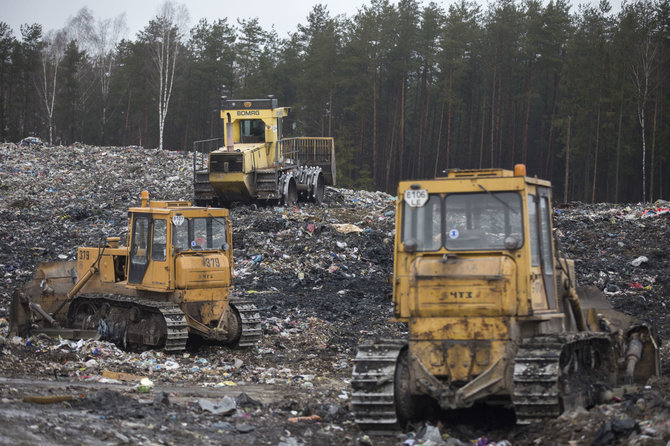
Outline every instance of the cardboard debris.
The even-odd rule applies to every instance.
[[[102,377],[105,378],[113,379],[121,381],[140,381],[145,377],[141,376],[122,372],[117,372],[106,370],[102,372]]]
[[[333,224],[333,227],[339,232],[344,234],[359,233],[363,232],[365,230],[364,229],[352,224]]]

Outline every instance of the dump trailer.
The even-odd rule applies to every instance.
[[[128,246],[120,245],[120,237],[108,237],[102,247],[78,247],[76,261],[41,263],[32,282],[14,292],[10,312],[10,333],[22,336],[39,333],[71,338],[96,336],[130,350],[161,349],[174,352],[184,350],[189,336],[241,347],[254,346],[261,335],[260,316],[252,302],[231,298],[231,281],[233,269],[231,224],[228,209],[195,207],[186,201],[150,201],[148,191],[142,191],[141,206],[128,209]]]
[[[365,430],[380,431],[403,428],[407,422],[422,418],[431,406],[446,410],[465,408],[479,402],[508,405],[515,411],[517,424],[530,424],[560,415],[565,409],[596,404],[610,386],[643,382],[660,372],[658,349],[650,327],[634,318],[613,310],[596,287],[577,288],[573,261],[559,256],[554,245],[550,182],[526,176],[524,165],[517,165],[514,171],[498,169],[449,171],[445,178],[399,182],[398,190],[394,262],[393,301],[395,318],[408,324],[408,339],[374,339],[361,343],[355,358],[352,381],[352,403],[356,423]]]
[[[224,139],[194,141],[193,153],[194,189],[194,202],[199,205],[215,205],[229,207],[231,202],[272,201],[294,204],[298,199],[320,203],[324,200],[326,185],[336,185],[335,155],[333,137],[306,137],[284,138],[284,122],[291,108],[278,106],[277,98],[269,97],[264,99],[251,99],[235,100],[222,97],[220,115],[224,123]]]

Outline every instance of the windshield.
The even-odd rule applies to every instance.
[[[417,242],[417,251],[430,251],[439,250],[443,244],[441,225],[442,215],[442,198],[438,195],[431,195],[425,205],[420,207],[410,207],[405,201],[405,209],[403,215],[403,228],[402,235],[403,241],[413,239]]]
[[[173,231],[172,233],[173,245],[177,251],[191,250],[227,250],[226,220],[222,218],[205,217],[201,218],[185,218],[178,215],[172,218]]]
[[[251,119],[247,120],[240,120],[240,143],[248,143],[265,142],[265,124],[263,120],[259,119]]]
[[[492,250],[505,249],[505,239],[513,236],[516,240],[515,248],[523,246],[522,205],[521,196],[514,192],[482,192],[476,193],[450,194],[444,197],[437,194],[431,194],[427,202],[421,207],[412,207],[404,202],[402,240],[414,239],[417,244],[417,251],[435,251],[444,247],[449,250]]]

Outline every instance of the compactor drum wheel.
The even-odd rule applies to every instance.
[[[310,195],[310,199],[317,204],[321,204],[323,202],[325,195],[325,183],[323,175],[319,172],[316,184]]]
[[[297,203],[298,197],[298,193],[296,184],[294,179],[290,178],[286,194],[284,195],[283,200],[285,206],[293,206]]]

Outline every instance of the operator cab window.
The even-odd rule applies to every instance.
[[[523,220],[521,196],[514,192],[483,192],[477,193],[450,194],[446,198],[445,204],[446,240],[446,248],[450,250],[484,250],[517,249],[523,245]]]
[[[206,217],[201,218],[193,218],[173,220],[173,245],[177,251],[196,250],[220,250],[224,251],[228,249],[226,221],[224,218]]]
[[[531,263],[533,267],[540,266],[540,246],[538,229],[537,206],[538,201],[535,195],[529,193],[528,198],[529,234],[530,239],[531,255]]]
[[[175,215],[172,219],[172,241],[175,251],[185,251],[189,249],[189,221],[181,215]]]
[[[150,238],[149,229],[150,231],[150,219],[149,215],[143,214],[133,214],[131,218],[133,219],[133,229],[131,243],[129,272],[128,283],[141,283],[149,264],[148,257],[148,250]]]
[[[411,240],[416,241],[416,251],[435,251],[440,249],[443,243],[442,238],[441,222],[442,214],[442,198],[438,195],[430,195],[428,200],[422,207],[411,207],[406,201],[404,204],[403,216],[402,237],[403,241],[407,241]]]
[[[152,260],[161,261],[166,260],[167,227],[167,221],[162,219],[157,219],[153,221],[152,247],[151,252],[151,256]]]
[[[240,143],[250,143],[265,142],[265,124],[263,120],[259,119],[252,119],[248,120],[240,120]]]

